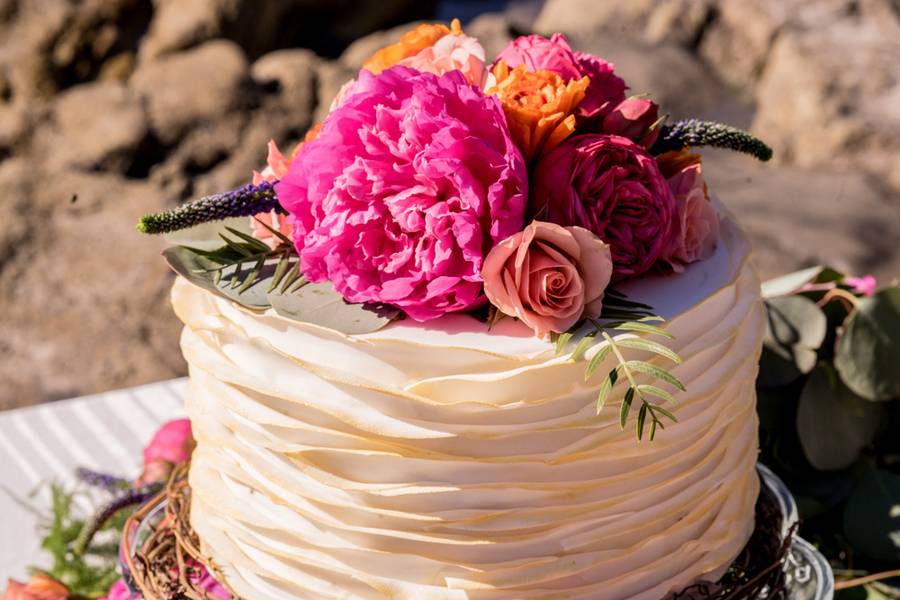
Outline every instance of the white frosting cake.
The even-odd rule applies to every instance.
[[[453,316],[422,324],[402,320],[374,334],[353,336],[244,309],[180,280],[172,291],[176,311],[186,325],[181,346],[190,365],[188,407],[198,444],[191,469],[192,523],[210,558],[236,593],[249,600],[288,598],[516,599],[521,598],[660,599],[697,581],[719,579],[751,535],[758,481],[755,469],[757,438],[754,383],[763,330],[758,278],[748,261],[748,244],[734,225],[726,220],[716,254],[676,276],[650,277],[619,286],[629,297],[652,305],[676,339],[668,343],[685,361],[671,370],[687,387],[672,410],[678,417],[651,441],[636,441],[633,412],[624,432],[617,421],[624,387],[617,387],[599,416],[595,410],[601,376],[613,367],[612,358],[585,384],[585,362],[555,355],[553,346],[510,318],[491,329],[469,316]]]

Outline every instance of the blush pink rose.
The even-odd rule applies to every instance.
[[[189,419],[179,419],[167,422],[157,431],[151,441],[143,450],[144,471],[135,484],[139,486],[165,480],[174,467],[189,460],[195,446],[191,425]]]
[[[589,231],[580,227],[565,227],[552,223],[532,221],[524,230],[511,236],[493,248],[486,258],[482,272],[487,297],[494,306],[503,313],[517,318],[534,331],[536,336],[543,338],[552,332],[560,333],[569,329],[582,318],[598,316],[602,307],[602,299],[612,273],[612,262],[609,246]]]
[[[565,226],[577,225],[586,228],[610,245],[614,269],[613,280],[635,277],[649,271],[671,245],[676,216],[676,203],[671,191],[655,160],[645,149],[624,137],[598,134],[583,134],[571,137],[543,156],[533,174],[530,213],[548,221]]]
[[[289,215],[280,214],[273,210],[268,212],[255,215],[249,220],[253,236],[275,249],[280,241],[269,229],[259,223],[264,223],[273,230],[277,231],[289,237],[293,224],[292,220]],[[291,161],[281,153],[274,140],[269,140],[268,145],[267,165],[262,172],[253,171],[253,184],[258,184],[264,181],[275,182],[282,178],[288,171]]]
[[[523,157],[512,140],[502,107],[497,99],[469,84],[462,72],[452,71],[440,76],[396,65],[376,75],[364,69],[350,96],[325,119],[319,137],[303,145],[285,177],[274,187],[282,204],[295,218],[293,236],[305,276],[312,282],[328,281],[351,303],[375,302],[396,306],[414,320],[423,321],[456,311],[466,311],[485,304],[480,267],[489,248],[522,228],[529,181]]]
[[[668,183],[677,204],[676,233],[673,237],[673,244],[663,257],[675,272],[682,272],[685,265],[711,257],[715,250],[720,231],[720,222],[718,214],[707,196],[705,183],[701,171],[701,164],[698,162],[687,166],[668,179]]]
[[[602,120],[601,132],[605,134],[618,135],[628,138],[644,147],[649,149],[656,141],[660,131],[659,127],[650,129],[659,120],[658,107],[653,101],[643,98],[632,97],[626,99],[614,107]]]
[[[66,600],[70,595],[68,588],[60,582],[45,574],[39,573],[32,576],[30,580],[24,584],[18,581],[12,579],[8,579],[7,586],[1,600]]]
[[[505,49],[499,54],[495,62],[503,60],[512,68],[523,64],[529,71],[548,70],[557,74],[566,82],[588,76],[590,81],[584,98],[576,110],[576,118],[580,127],[604,116],[615,106],[625,99],[624,93],[627,88],[624,81],[616,75],[612,64],[596,56],[585,53],[573,51],[563,35],[556,33],[548,39],[538,35],[520,36],[509,43]]]
[[[493,86],[494,82],[491,74],[485,64],[485,51],[477,39],[461,34],[450,33],[442,37],[433,45],[420,50],[416,55],[402,60],[398,64],[412,68],[422,72],[427,72],[439,75],[455,70],[460,71],[470,84],[486,89]]]

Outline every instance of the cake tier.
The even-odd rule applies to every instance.
[[[179,280],[172,293],[176,311],[186,325],[181,345],[190,366],[188,406],[198,444],[192,464],[192,523],[209,555],[234,590],[247,600],[290,598],[514,599],[521,598],[659,599],[700,579],[718,580],[751,534],[758,482],[755,470],[757,439],[754,382],[763,331],[758,279],[748,262],[748,245],[736,227],[726,220],[716,255],[679,275],[650,277],[619,287],[630,297],[650,304],[667,319],[674,341],[667,342],[685,361],[671,370],[688,386],[673,408],[679,422],[667,424],[653,442],[635,440],[634,411],[624,432],[619,425],[620,385],[598,416],[595,403],[602,375],[615,366],[611,359],[585,384],[585,362],[556,356],[553,347],[510,318],[491,329],[464,314],[426,323],[398,322],[374,334],[353,336],[246,310]]]

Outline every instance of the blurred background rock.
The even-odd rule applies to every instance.
[[[900,274],[900,5],[897,0],[551,0],[541,1],[307,0],[0,0],[0,409],[174,377],[186,370],[178,349],[179,326],[167,302],[172,276],[159,257],[162,240],[141,236],[132,228],[139,215],[245,182],[264,162],[267,139],[290,144],[323,115],[333,95],[373,50],[395,39],[411,20],[462,18],[467,32],[480,37],[491,57],[516,34],[565,32],[575,47],[612,60],[634,93],[650,92],[671,115],[719,118],[750,129],[775,147],[776,160],[762,166],[745,157],[706,152],[711,187],[743,221],[754,241],[764,277],[819,262],[889,280]]]

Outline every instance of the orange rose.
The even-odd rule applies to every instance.
[[[590,80],[586,76],[566,83],[559,75],[547,70],[529,72],[522,64],[511,70],[504,61],[499,61],[493,71],[498,84],[487,93],[497,95],[503,106],[513,139],[522,152],[526,160],[530,162],[541,154],[552,149],[574,132],[576,119],[574,112],[584,97]]]
[[[37,574],[32,577],[30,581],[26,584],[10,579],[8,580],[8,584],[2,600],[66,600],[69,596],[69,591],[66,586],[52,578],[44,574]]]
[[[422,50],[433,45],[440,39],[450,33],[461,36],[462,32],[459,20],[454,18],[450,28],[442,24],[421,24],[402,35],[399,41],[378,51],[364,63],[362,68],[377,74],[407,58],[412,57]]]

